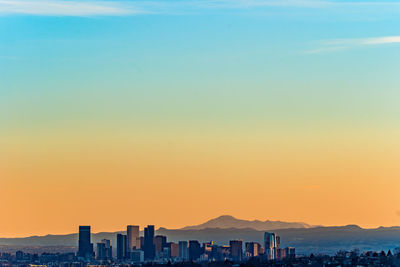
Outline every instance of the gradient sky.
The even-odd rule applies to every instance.
[[[357,224],[364,227],[400,225],[400,1],[211,0],[163,1],[130,0],[118,1],[0,0],[0,211],[0,237],[6,237],[77,232],[78,224],[91,224],[94,232],[120,230],[127,224],[151,224],[171,228],[200,223],[215,216],[228,214],[245,219],[303,221],[312,224],[334,225]]]

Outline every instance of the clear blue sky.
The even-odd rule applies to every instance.
[[[166,107],[174,118],[185,115],[172,107],[179,105],[194,116],[213,116],[201,107],[209,105],[210,110],[222,108],[242,114],[258,108],[261,114],[268,107],[287,103],[289,109],[297,107],[312,117],[321,107],[331,116],[358,116],[357,109],[375,114],[397,106],[399,82],[400,4],[396,1],[275,1],[265,0],[199,1],[77,1],[83,6],[76,6],[76,1],[18,1],[0,1],[0,58],[2,106],[11,105],[11,110],[42,104],[30,100],[32,94],[51,99],[57,111],[63,113],[63,106],[56,103],[66,97],[90,94],[95,90],[98,98],[128,95],[138,100],[138,107],[154,104],[154,109]],[[92,104],[76,103],[78,109]],[[286,116],[286,110],[279,110],[279,115]],[[239,103],[244,110],[236,110]],[[202,115],[195,114],[200,107]],[[41,111],[34,106],[35,113]],[[227,95],[230,101],[224,100]]]

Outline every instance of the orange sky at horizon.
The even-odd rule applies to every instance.
[[[94,232],[123,230],[127,224],[145,225],[154,223],[157,227],[176,228],[202,223],[211,218],[226,214],[242,219],[297,221],[317,225],[338,225],[355,224],[369,228],[382,226],[400,225],[400,219],[395,204],[400,202],[398,176],[400,172],[397,162],[400,150],[396,132],[383,131],[385,138],[378,132],[355,131],[353,135],[348,131],[344,134],[337,132],[298,132],[295,136],[290,133],[277,132],[241,133],[221,134],[164,132],[162,138],[155,133],[147,135],[134,134],[125,136],[110,132],[95,135],[90,133],[75,135],[64,131],[57,134],[48,134],[13,135],[2,138],[3,151],[0,155],[1,178],[0,185],[0,197],[2,213],[7,215],[0,223],[0,237],[18,237],[35,235],[76,233],[78,225],[91,224]]]

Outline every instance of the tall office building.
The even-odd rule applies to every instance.
[[[268,259],[275,259],[276,238],[276,237],[274,233],[270,233],[266,232],[264,234],[264,241],[265,255],[266,255]]]
[[[189,256],[188,243],[187,241],[179,241],[179,258],[184,261],[189,260]]]
[[[112,258],[112,250],[111,241],[106,239],[102,239],[100,243],[97,243],[97,251],[96,258],[100,260],[111,260]]]
[[[97,243],[97,246],[96,259],[101,260],[105,260],[106,258],[106,244],[104,243]]]
[[[276,238],[275,233],[271,233],[265,232],[264,235],[264,245],[265,249],[269,248],[273,248],[276,247]]]
[[[286,250],[281,248],[276,248],[275,253],[275,259],[279,260],[285,258],[286,256]]]
[[[260,255],[261,249],[261,245],[259,243],[255,242],[246,242],[245,247],[246,253],[248,256],[249,257],[256,257]]]
[[[91,227],[89,226],[79,226],[79,240],[78,257],[89,259],[93,257],[93,245],[91,242]]]
[[[136,239],[136,249],[139,250],[139,249],[142,250],[144,249],[144,237],[142,236],[137,238]]]
[[[123,260],[128,258],[127,243],[127,235],[117,234],[117,259],[119,260]]]
[[[144,230],[144,244],[143,248],[144,252],[144,256],[145,260],[153,260],[155,256],[154,236],[154,225],[148,225]]]
[[[137,248],[137,244],[136,241],[139,236],[139,226],[129,225],[127,227],[127,248],[129,252],[132,251]]]
[[[166,246],[167,242],[167,240],[166,236],[158,235],[154,237],[154,239],[155,251],[156,255],[160,254]]]
[[[276,245],[275,243],[276,248],[280,248],[280,236],[276,235]]]
[[[241,261],[242,259],[243,249],[242,240],[231,240],[230,243],[230,248],[231,258],[236,261]]]
[[[273,259],[282,258],[287,256],[285,252],[281,251],[281,238],[273,233],[264,232],[264,240],[265,254],[267,258],[273,260]]]
[[[167,248],[168,246],[170,250],[170,256],[171,258],[175,258],[179,257],[179,245],[176,243],[171,242],[167,244]]]
[[[285,256],[289,258],[293,258],[292,259],[296,257],[295,248],[293,247],[288,247],[286,248],[285,249]]]
[[[200,258],[201,252],[201,248],[200,243],[196,240],[190,240],[189,243],[189,260],[193,260],[194,261]]]

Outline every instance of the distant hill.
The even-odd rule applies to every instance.
[[[76,247],[78,243],[78,233],[72,233],[74,234],[58,235],[34,236],[22,238],[0,238],[0,246],[4,245],[13,246],[55,246],[72,247]],[[122,231],[117,232],[108,232],[92,233],[92,243],[96,244],[96,243],[101,241],[103,239],[109,239],[113,241],[115,240],[118,233],[127,233]]]
[[[188,226],[181,229],[169,229],[161,228],[155,231],[157,235],[166,235],[169,241],[177,242],[181,240],[198,240],[202,242],[214,241],[216,244],[227,245],[231,239],[241,239],[245,242],[252,241],[263,243],[263,235],[265,231],[274,232],[281,236],[281,242],[282,246],[292,246],[296,247],[296,251],[301,254],[318,253],[323,253],[332,254],[341,249],[350,250],[354,248],[358,248],[363,251],[368,250],[375,250],[375,251],[392,249],[396,247],[400,247],[400,227],[382,227],[374,229],[363,229],[356,225],[352,225],[331,227],[311,226],[305,223],[293,222],[268,221],[250,221],[237,219],[231,216],[224,215],[208,221],[202,224],[194,226]],[[36,251],[39,253],[45,251],[76,251],[78,242],[78,233],[72,233],[74,234],[62,235],[33,236],[24,238],[0,238],[0,251],[14,251],[20,249],[28,251]],[[116,235],[119,233],[125,233],[123,230],[119,232],[104,232],[92,234],[92,242],[95,244],[103,239],[110,239],[115,250],[116,246]]]
[[[288,246],[292,246],[296,247],[296,251],[301,254],[318,253],[323,253],[332,254],[341,249],[350,250],[354,248],[358,248],[363,251],[368,250],[373,250],[378,251],[392,249],[396,247],[400,247],[400,227],[382,227],[374,229],[364,229],[354,225],[347,226],[303,228],[279,229],[272,231],[281,236],[281,243],[283,247]],[[159,235],[166,235],[169,241],[177,242],[181,240],[198,240],[201,242],[214,241],[216,244],[225,245],[229,244],[229,240],[242,238],[243,242],[254,241],[258,242],[262,245],[264,231],[261,231],[249,228],[240,229],[232,228],[228,229],[214,228],[210,228],[197,230],[179,229],[170,229],[160,228],[155,233]],[[50,247],[59,247],[59,251],[76,251],[78,240],[78,234],[71,234],[67,235],[58,235],[38,236],[23,238],[0,238],[0,251],[6,251],[8,247],[14,251],[19,248],[30,251],[49,251]],[[116,234],[125,232],[113,232],[111,233],[98,233],[92,234],[92,242],[95,244],[104,238],[111,239],[114,248],[116,248]]]
[[[249,228],[262,231],[266,231],[276,229],[299,228],[309,228],[313,227],[308,224],[301,222],[289,222],[275,221],[265,220],[267,221],[253,220],[254,221],[238,219],[232,216],[228,215],[224,215],[219,217],[212,219],[202,224],[197,225],[193,226],[188,226],[181,229],[186,230],[196,230],[210,228],[217,228],[224,229],[231,228],[242,229]]]

